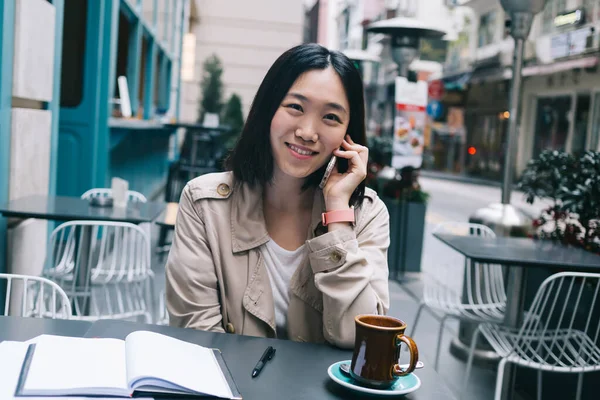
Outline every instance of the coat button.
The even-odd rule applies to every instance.
[[[338,263],[341,260],[342,256],[339,252],[335,251],[330,255],[330,260],[334,262],[334,263]]]
[[[226,196],[230,194],[231,190],[230,186],[224,183],[222,183],[217,187],[217,191],[219,195],[224,196]]]
[[[232,323],[227,323],[226,328],[226,330],[227,332],[232,334],[235,333],[235,329]]]

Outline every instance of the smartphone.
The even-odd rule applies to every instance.
[[[323,189],[327,182],[335,166],[337,160],[337,156],[332,156],[332,157],[326,169],[323,177],[319,185],[319,189]]]

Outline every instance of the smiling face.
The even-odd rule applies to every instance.
[[[334,150],[340,147],[347,130],[350,117],[348,100],[341,79],[332,67],[320,70],[312,70],[300,75],[291,87],[281,103],[274,116],[271,123],[270,141],[274,160],[274,176],[284,175],[295,178],[305,178],[320,168],[329,161]]]

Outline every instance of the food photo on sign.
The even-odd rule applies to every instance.
[[[423,81],[416,82],[410,82],[405,78],[399,76],[396,80],[396,114],[394,124],[394,135],[393,148],[392,167],[399,169],[409,166],[416,168],[420,168],[422,164],[422,159],[424,144],[424,133],[426,121],[427,91],[427,83]]]

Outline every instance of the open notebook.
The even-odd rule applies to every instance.
[[[79,338],[44,335],[39,338],[35,344],[31,344],[27,352],[15,394],[19,396],[116,396],[129,397],[135,392],[176,394],[181,395],[207,396],[228,399],[242,399],[219,350],[207,348],[155,333],[144,331],[137,331],[128,335],[125,340],[96,338]]]

